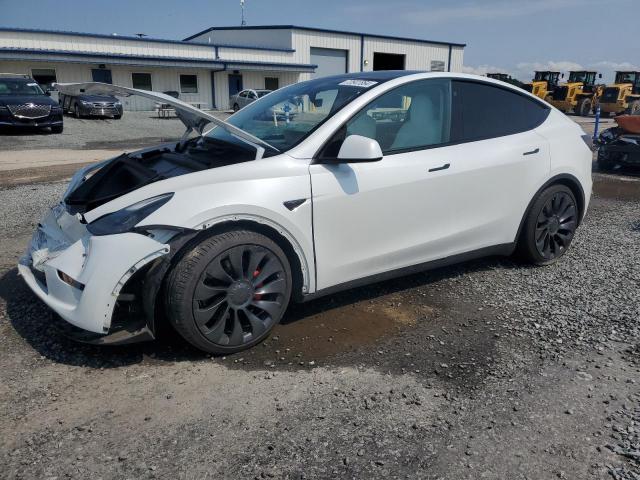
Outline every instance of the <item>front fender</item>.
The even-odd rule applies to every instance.
[[[250,208],[245,206],[235,211],[253,212],[238,214],[230,213],[217,215],[207,219],[194,226],[194,230],[206,230],[221,224],[232,222],[251,222],[267,226],[278,232],[290,244],[300,263],[303,282],[302,287],[302,293],[306,294],[315,291],[315,265],[313,261],[313,249],[312,238],[306,236],[304,232],[293,222],[276,213],[257,207]],[[310,216],[311,201],[307,200],[308,206]]]

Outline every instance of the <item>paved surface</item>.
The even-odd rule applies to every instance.
[[[126,112],[121,120],[103,119],[78,119],[65,115],[65,129],[63,134],[53,134],[30,130],[22,131],[0,129],[0,185],[12,185],[27,184],[31,182],[52,181],[70,177],[74,171],[84,165],[112,157],[126,151],[131,151],[165,142],[176,141],[181,137],[185,129],[183,124],[176,117],[158,119],[154,112]],[[222,112],[213,112],[217,117],[226,118],[230,115]]]
[[[91,118],[92,119],[77,119],[71,116],[65,115],[64,122],[64,132],[60,134],[52,134],[39,131],[27,130],[23,131],[9,130],[0,131],[1,151],[56,149],[85,149],[90,150],[109,149],[128,150],[179,139],[184,131],[184,127],[180,120],[174,117],[170,118],[158,118],[154,112],[126,112],[120,120]],[[227,118],[229,114],[221,112],[212,112],[222,118]]]
[[[168,330],[158,342],[117,348],[101,348],[75,344],[57,333],[55,319],[17,277],[15,264],[42,212],[60,196],[65,183],[39,183],[0,189],[0,438],[0,471],[3,478],[303,479],[328,478],[494,479],[637,479],[640,411],[639,363],[640,269],[640,182],[636,179],[596,175],[596,197],[569,253],[558,265],[530,269],[506,259],[487,259],[343,293],[292,308],[270,339],[249,352],[224,358],[211,358],[194,351]]]

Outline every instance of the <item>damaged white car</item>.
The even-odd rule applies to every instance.
[[[502,82],[464,74],[405,72],[369,72],[316,79],[282,88],[247,106],[224,122],[167,95],[96,83],[58,85],[59,90],[123,96],[139,95],[172,105],[188,129],[181,141],[122,155],[77,172],[62,199],[40,223],[18,269],[30,288],[63,319],[85,333],[82,339],[98,343],[119,343],[153,338],[161,322],[168,321],[190,344],[217,355],[240,351],[262,341],[283,316],[290,300],[303,301],[344,288],[480,256],[519,254],[536,265],[554,262],[566,252],[587,208],[591,192],[591,152],[583,131],[564,115],[532,95]]]

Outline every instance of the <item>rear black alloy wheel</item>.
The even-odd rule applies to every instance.
[[[287,257],[278,245],[266,236],[250,231],[233,231],[207,238],[184,257],[169,275],[167,281],[167,312],[169,319],[179,333],[188,341],[198,348],[215,354],[227,354],[240,351],[259,343],[281,319],[287,307],[291,293],[292,277]]]
[[[577,224],[577,210],[573,198],[569,196],[566,192],[557,192],[547,201],[538,216],[536,227],[536,246],[539,254],[547,260],[552,260],[558,256],[562,255],[572,240]]]
[[[233,111],[235,112],[239,111],[240,108],[238,104],[237,103],[233,105]]]
[[[553,263],[566,253],[572,241],[579,222],[579,210],[574,196],[571,190],[563,185],[553,185],[542,192],[533,204],[526,217],[524,227],[519,240],[518,249],[522,257],[529,262],[540,265],[544,265]]]
[[[228,250],[218,256],[209,264],[200,278],[193,295],[193,317],[203,335],[212,342],[218,345],[237,347],[251,342],[273,327],[283,314],[283,300],[287,291],[287,283],[284,272],[284,267],[275,254],[264,248],[256,245],[239,245]]]

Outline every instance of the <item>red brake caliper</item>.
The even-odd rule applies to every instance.
[[[262,294],[256,293],[254,295],[254,300],[256,300],[258,301],[262,299]],[[257,278],[260,273],[260,271],[259,270],[255,270],[253,273],[253,277],[254,279]],[[258,288],[262,287],[262,284],[260,284],[255,287]]]

